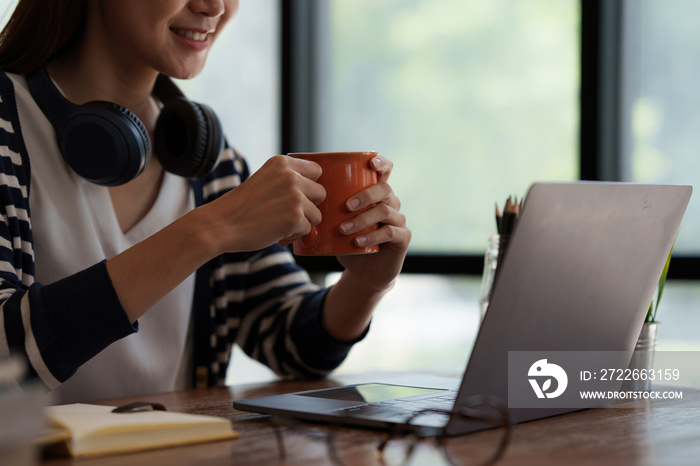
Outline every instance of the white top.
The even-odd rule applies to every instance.
[[[143,219],[126,233],[121,231],[107,188],[89,182],[73,172],[60,154],[52,126],[31,97],[24,79],[10,74],[16,89],[17,103],[21,121],[33,121],[33,125],[22,127],[31,165],[30,205],[34,240],[36,282],[48,284],[112,257],[145,239],[194,208],[193,192],[188,180],[166,172],[155,204]],[[188,336],[194,289],[194,276],[191,276],[139,319],[140,331],[114,343],[81,367],[74,376],[53,391],[52,403],[65,403],[183,389],[190,386],[190,370],[192,362],[191,340]]]

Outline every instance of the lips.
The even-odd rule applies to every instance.
[[[208,33],[184,29],[172,28],[171,30],[177,34],[188,39],[198,42],[202,42],[207,41]]]

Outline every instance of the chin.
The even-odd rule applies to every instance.
[[[182,80],[186,80],[194,78],[200,73],[198,72],[194,72],[196,73],[162,73],[172,78]]]
[[[185,64],[180,64],[176,66],[167,66],[161,67],[161,73],[176,79],[190,79],[195,77],[200,74],[204,67],[204,62],[199,63]]]
[[[195,77],[200,74],[201,70],[201,67],[199,70],[193,71],[172,72],[172,73],[165,72],[161,73],[171,77],[172,78],[184,80],[191,79]]]

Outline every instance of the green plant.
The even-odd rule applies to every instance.
[[[669,267],[673,250],[675,243],[675,239],[669,252],[669,253],[661,275],[659,280],[657,292],[656,303],[652,300],[650,304],[649,309],[646,316],[645,323],[656,322],[656,316],[661,298],[664,290]]]

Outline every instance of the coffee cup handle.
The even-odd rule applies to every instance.
[[[317,247],[320,242],[320,236],[317,227],[313,226],[310,231],[307,235],[300,238],[301,246],[308,249]]]

